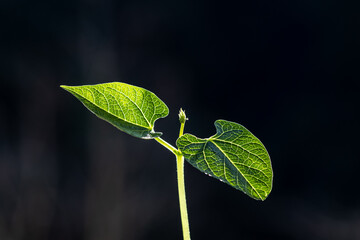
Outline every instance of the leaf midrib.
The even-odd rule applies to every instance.
[[[152,124],[150,124],[150,123],[143,112],[137,104],[131,99],[123,93],[120,91],[112,87],[107,86],[107,88],[111,89],[121,94],[126,97],[129,101],[133,103],[141,113],[143,117],[146,121],[148,124],[151,130],[152,128]],[[119,107],[121,108],[120,105]]]
[[[228,160],[238,171],[242,176],[248,183],[255,192],[259,197],[262,201],[263,199],[262,197],[258,192],[253,186],[250,181],[246,178],[240,170],[231,160],[227,155],[226,153],[222,151],[222,150],[214,141],[210,140],[207,140],[213,143],[220,151]]]
[[[214,141],[220,141],[226,143],[231,144],[238,146],[237,144],[233,144],[234,143],[222,140],[217,139],[219,138],[214,138],[212,137],[203,139],[199,138],[195,137],[200,140],[200,142],[194,143],[190,142],[190,140],[187,140],[191,143],[185,145],[188,147],[191,145],[195,144],[199,144],[203,143],[204,145],[201,151],[203,152],[204,158],[204,159],[206,158],[205,155],[204,150],[206,146],[209,141],[213,142]],[[269,176],[261,169],[256,168],[251,166],[248,166],[242,163],[237,163],[245,167],[247,167],[256,170],[260,172],[267,178],[269,178]],[[257,157],[263,161],[261,162],[265,161],[259,157],[259,156],[248,151],[247,151],[248,153]],[[265,181],[258,178],[257,179],[261,181],[267,186],[268,186],[268,183]],[[211,171],[214,173],[214,171],[210,168],[209,164],[205,161]],[[183,136],[185,137],[186,135],[190,135],[192,134],[187,134]],[[265,165],[267,166],[266,162]],[[217,147],[219,148],[218,145]],[[188,154],[191,155],[193,154]],[[257,144],[259,144],[258,142]],[[244,150],[246,150],[245,148]]]
[[[91,101],[87,98],[83,96],[82,96],[76,92],[71,90],[69,91],[71,91],[85,99],[90,103],[106,112],[107,113],[113,116],[113,117],[117,118],[126,122],[137,126],[140,127],[147,129],[151,131],[152,129],[152,127],[148,128],[144,126],[140,125],[136,123],[130,122],[125,119],[115,115],[112,113],[106,110],[94,102]],[[93,94],[91,90],[90,92]]]
[[[257,157],[257,158],[261,160],[261,162],[265,164],[267,168],[268,166],[268,165],[265,161],[265,160],[261,158],[261,157],[256,154],[251,152],[242,146],[238,144],[231,142],[220,139],[216,137],[212,137],[208,139],[211,140],[209,141],[214,140],[225,143],[234,145],[240,148],[250,154]],[[256,143],[255,141],[254,143]],[[259,144],[258,142],[257,144]]]

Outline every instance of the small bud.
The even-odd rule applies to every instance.
[[[186,120],[188,120],[188,118],[186,118],[186,115],[184,109],[183,111],[181,107],[179,114],[179,120],[181,124],[185,123]]]

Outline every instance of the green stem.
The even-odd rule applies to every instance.
[[[177,156],[179,154],[180,154],[179,150],[178,150],[170,144],[161,138],[159,137],[155,138],[154,139],[162,145],[173,153]]]
[[[184,157],[181,153],[176,155],[177,163],[177,173],[178,185],[178,189],[180,208],[181,217],[183,234],[183,239],[186,240],[190,240],[190,231],[188,217],[187,209],[186,196],[185,190],[184,171]],[[180,122],[181,124],[179,134],[179,138],[183,135],[185,123],[187,119],[186,118],[185,114],[186,113],[181,110],[179,111],[184,113],[183,118],[182,120],[180,116]]]
[[[181,219],[182,223],[183,237],[184,240],[190,240],[190,233],[188,217],[186,199],[185,189],[184,174],[184,157],[181,155],[177,155],[177,169],[178,189],[180,207]]]
[[[183,135],[185,123],[186,122],[182,123],[181,124],[179,133],[179,137],[181,137]]]
[[[190,240],[190,233],[188,217],[186,199],[185,189],[184,172],[184,157],[180,151],[167,142],[158,136],[157,138],[153,138],[166,148],[176,155],[177,167],[177,171],[178,189],[180,209],[181,218],[183,235],[183,239],[186,240]],[[180,111],[179,117],[181,125],[180,127],[179,138],[183,135],[185,123],[187,119],[185,115],[185,111],[184,113],[182,109]]]

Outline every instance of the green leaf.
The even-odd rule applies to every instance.
[[[215,125],[217,131],[215,135],[209,138],[204,139],[198,138],[190,134],[185,134],[178,139],[176,144],[188,162],[196,168],[203,172],[224,182],[237,189],[241,190],[252,198],[259,200],[265,200],[272,188],[272,183],[273,173],[270,158],[264,145],[249,131],[241,125],[233,122],[222,120],[216,120]]]
[[[64,89],[71,93],[83,103],[85,107],[86,107],[98,117],[110,123],[119,129],[133,136],[145,139],[149,139],[161,136],[162,133],[154,131],[154,124],[156,120],[167,116],[169,112],[168,107],[153,93],[145,89],[127,84],[118,82],[114,82],[108,83],[94,85],[74,86],[60,86]]]

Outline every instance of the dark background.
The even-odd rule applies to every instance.
[[[215,134],[213,123],[216,119],[225,119],[243,124],[262,140],[271,155],[274,173],[274,188],[268,199],[262,202],[251,199],[239,191],[201,173],[186,163],[185,169],[190,226],[193,239],[360,239],[359,142],[359,40],[359,4],[349,1],[321,0],[275,1],[262,0],[212,3],[208,1],[145,1],[85,0],[41,1],[1,0],[0,7],[0,240],[27,239],[131,240],[154,239],[181,239],[174,156],[154,141],[137,139],[118,131],[108,123],[98,119],[88,111],[70,94],[59,88],[60,84],[77,85],[119,81],[143,87],[155,93],[169,106],[170,116],[157,121],[156,130],[164,132],[164,139],[174,144],[177,137],[179,124],[177,114],[180,107],[184,108],[189,118],[185,131],[203,138]]]

